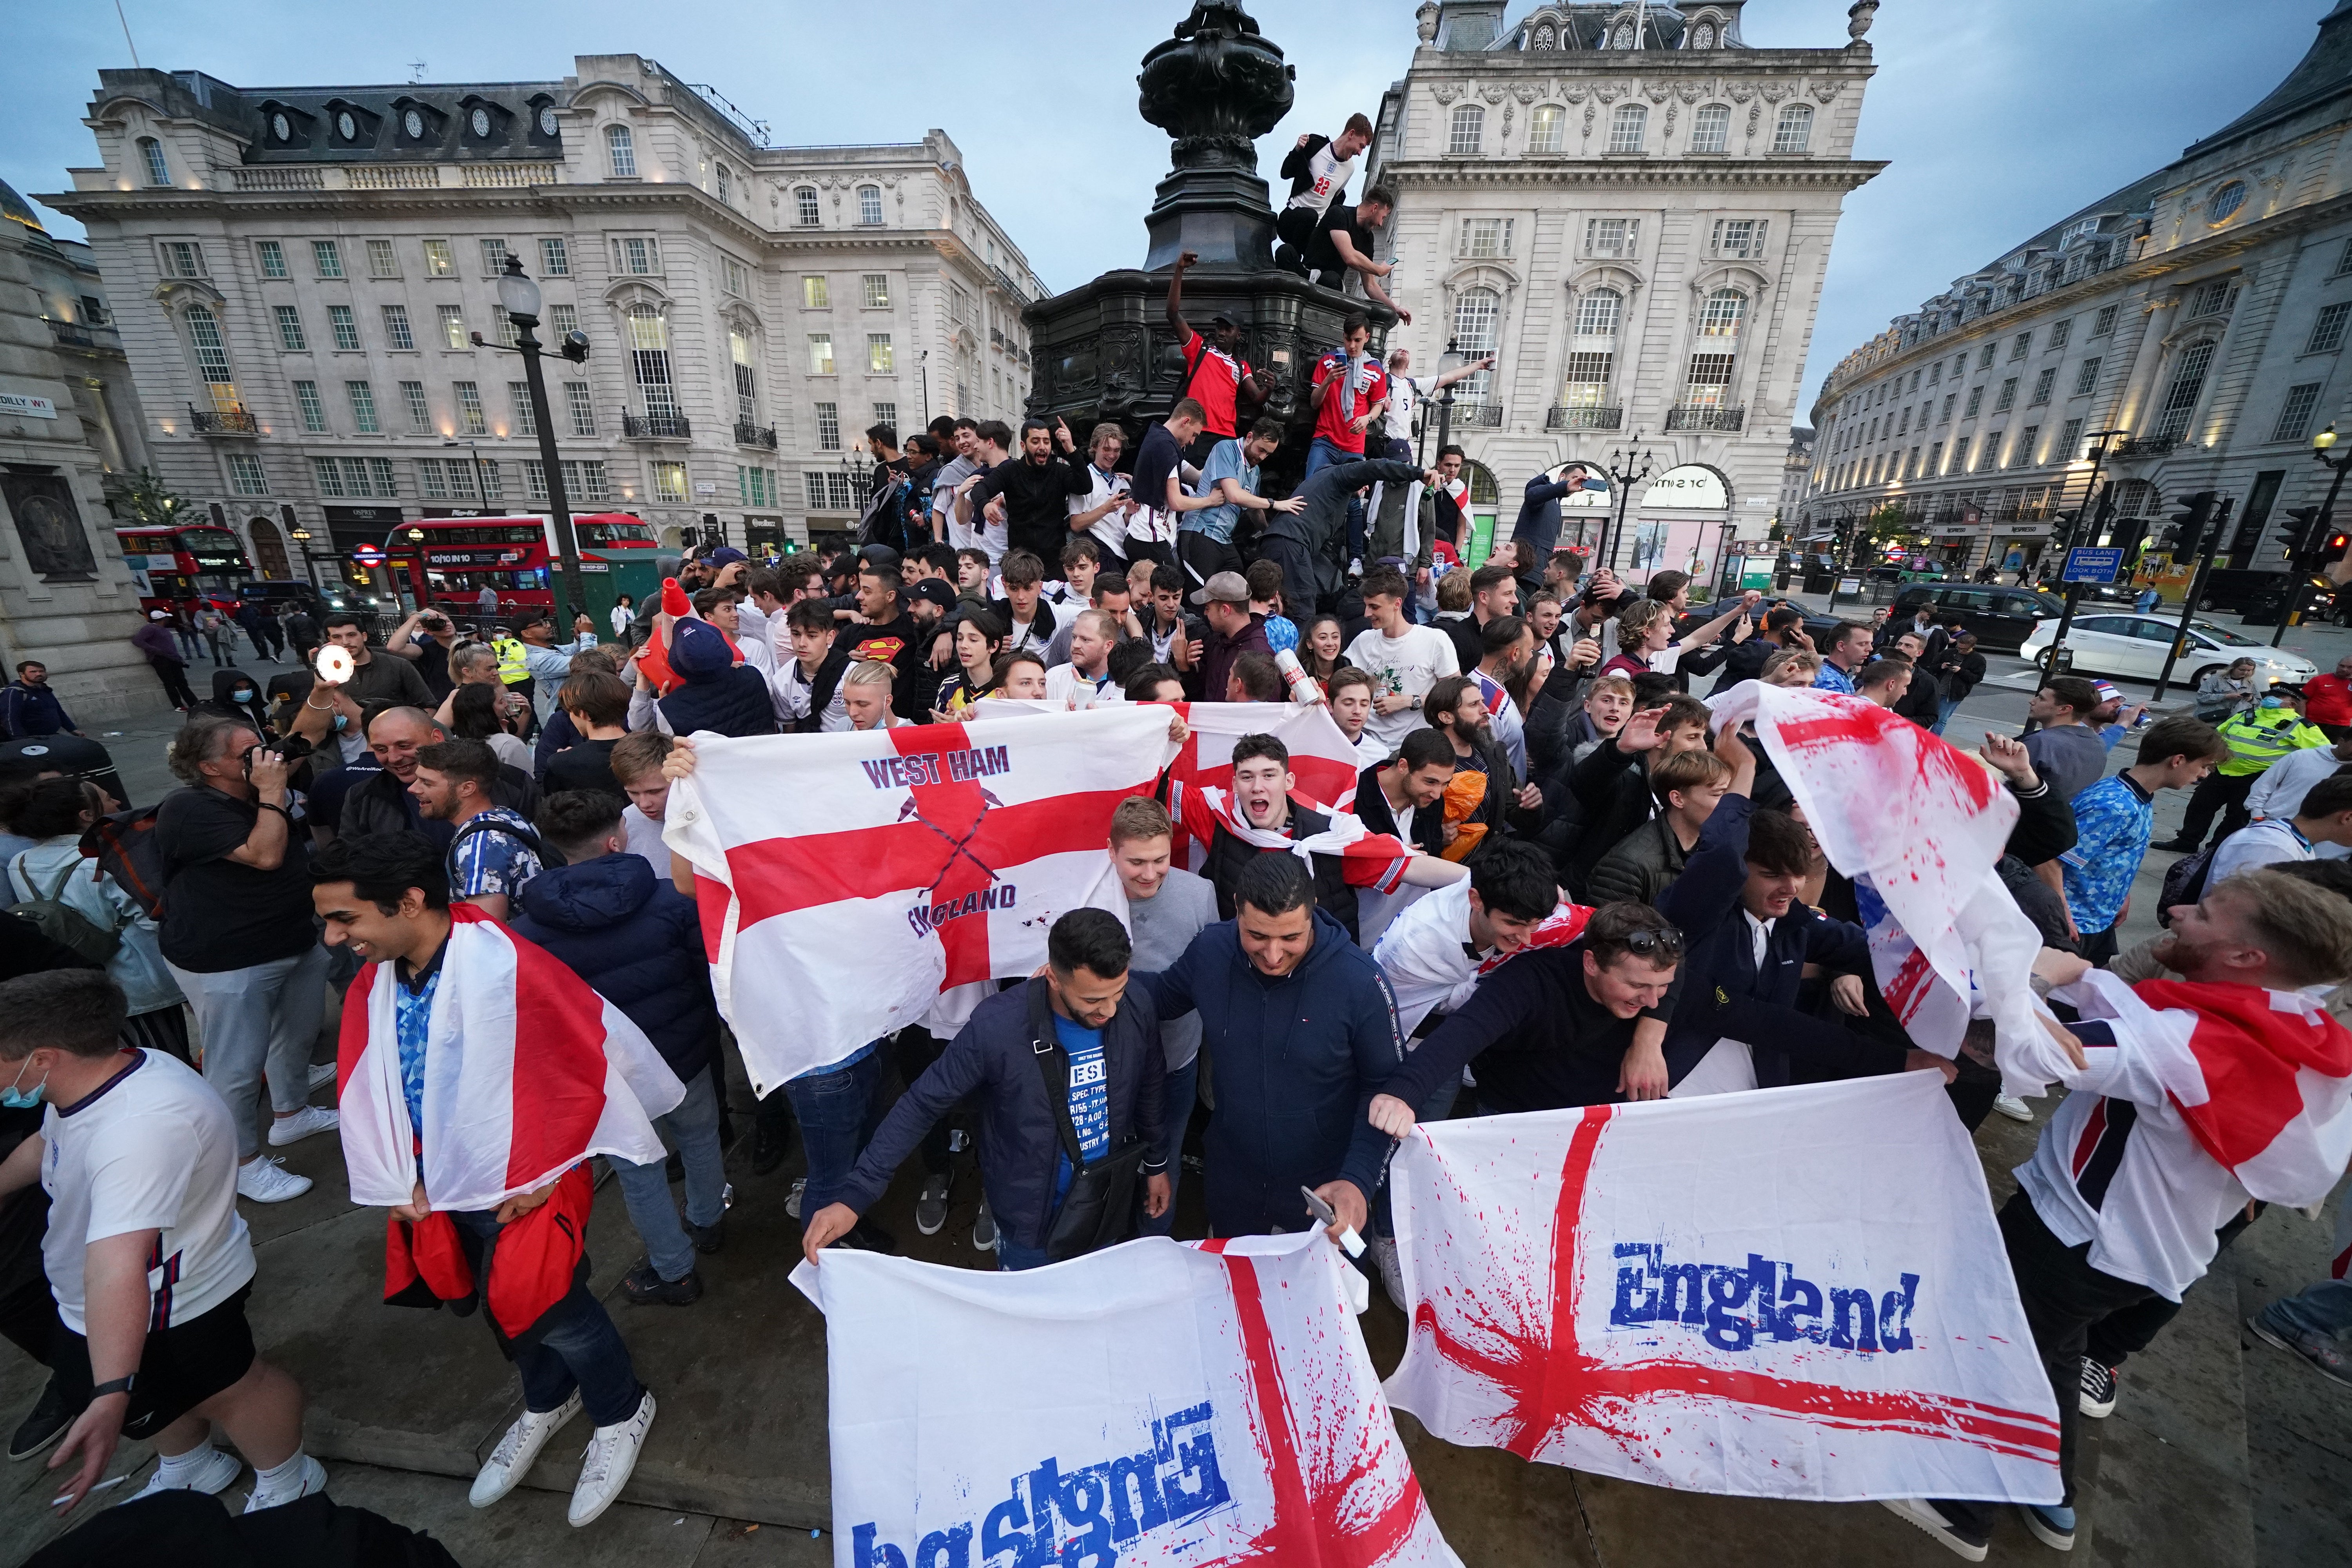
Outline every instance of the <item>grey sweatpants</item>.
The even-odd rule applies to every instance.
[[[231,971],[196,973],[168,965],[196,1016],[204,1050],[204,1076],[228,1106],[236,1128],[241,1162],[258,1152],[257,1107],[265,1068],[274,1110],[291,1113],[310,1102],[309,1065],[323,1013],[328,952],[320,944],[297,956]]]

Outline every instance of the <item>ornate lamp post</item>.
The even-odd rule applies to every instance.
[[[1632,485],[1646,479],[1654,470],[1654,455],[1641,444],[1641,433],[1636,429],[1628,447],[1612,450],[1608,465],[1601,470],[1616,495],[1613,521],[1604,530],[1598,569],[1614,570],[1615,556],[1622,544]]]
[[[499,301],[516,328],[515,350],[521,354],[557,542],[561,572],[557,621],[561,632],[569,633],[575,616],[585,612],[587,601],[541,366],[542,347],[534,334],[542,310],[540,288],[522,272],[519,256],[509,252],[497,287]],[[563,357],[578,364],[587,358],[588,342],[583,332],[568,333],[559,351]]]

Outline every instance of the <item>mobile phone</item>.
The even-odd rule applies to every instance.
[[[1302,1185],[1300,1189],[1309,1212],[1321,1225],[1328,1226],[1337,1223],[1339,1218],[1335,1209],[1312,1189]],[[1341,1231],[1340,1243],[1350,1258],[1361,1257],[1366,1246],[1358,1232],[1351,1226]]]

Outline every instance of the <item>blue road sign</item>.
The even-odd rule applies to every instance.
[[[2124,551],[2119,548],[2076,548],[2069,550],[2061,580],[2067,583],[2109,584],[2115,581],[2121,566]]]

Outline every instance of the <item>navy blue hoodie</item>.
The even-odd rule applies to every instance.
[[[658,701],[672,731],[682,736],[706,731],[731,737],[776,734],[774,709],[766,680],[756,668],[736,664],[732,648],[718,628],[699,620],[681,619],[673,624],[668,658],[671,668],[685,683]]]
[[[1314,910],[1314,943],[1296,969],[1279,979],[1259,973],[1242,949],[1235,920],[1207,926],[1170,969],[1132,975],[1164,1020],[1198,1009],[1203,1025],[1202,1050],[1214,1058],[1216,1103],[1204,1141],[1203,1185],[1211,1226],[1220,1237],[1301,1229],[1309,1220],[1299,1189],[1347,1178],[1370,1200],[1381,1178],[1391,1141],[1366,1120],[1370,1101],[1406,1057],[1392,994],[1379,967],[1328,911]]]
[[[551,953],[637,1025],[680,1079],[687,1080],[708,1066],[716,1037],[718,1020],[695,901],[681,894],[640,855],[621,853],[544,870],[526,883],[516,898],[510,928]]]

